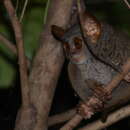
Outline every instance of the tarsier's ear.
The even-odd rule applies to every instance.
[[[54,36],[57,40],[62,40],[63,35],[64,37],[65,30],[60,27],[56,25],[52,25],[51,27],[51,31]]]
[[[92,15],[88,12],[86,10],[84,0],[77,0],[77,4],[79,16],[80,23],[81,25],[81,29],[83,32],[84,37],[85,37],[90,39],[92,43],[96,43],[100,36],[101,32],[101,26],[99,21]]]

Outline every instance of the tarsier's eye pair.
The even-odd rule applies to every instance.
[[[72,40],[74,40],[74,43],[75,49],[81,49],[82,47],[82,39],[78,37],[76,37]],[[68,50],[70,50],[70,46],[69,43],[65,42],[64,44],[64,48]]]

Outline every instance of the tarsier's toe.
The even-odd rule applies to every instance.
[[[127,82],[130,82],[130,71],[124,78]]]
[[[87,118],[88,119],[89,117],[90,119],[93,114],[92,110],[90,110],[92,109],[88,107],[87,104],[83,103],[79,103],[81,104],[77,107],[77,113],[80,114],[85,120]]]

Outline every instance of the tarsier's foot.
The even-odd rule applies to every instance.
[[[90,98],[89,102],[82,102],[78,105],[77,110],[78,114],[80,114],[84,119],[88,119],[91,118],[91,117],[95,112],[100,111],[104,108],[103,104],[99,99],[95,98]]]
[[[125,81],[130,82],[130,71],[124,78],[124,80],[127,80]]]
[[[89,106],[88,108],[87,104],[82,102],[82,103],[79,104],[77,108],[77,113],[81,115],[84,119],[88,119],[91,118],[92,114],[93,116],[93,111]]]
[[[96,98],[92,97],[94,98],[90,98],[89,102],[82,102],[78,105],[77,110],[78,114],[80,114],[83,118],[87,119],[91,118],[91,117],[95,112],[100,111],[102,111],[100,110],[104,108],[103,103],[103,102],[98,99],[95,97]]]

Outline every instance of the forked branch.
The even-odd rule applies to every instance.
[[[27,67],[25,54],[24,49],[23,39],[21,27],[20,22],[19,22],[15,12],[15,10],[12,4],[11,0],[4,0],[3,2],[8,14],[12,24],[13,29],[15,34],[15,38],[17,47],[18,57],[20,76],[21,83],[22,97],[22,104],[23,106],[27,106],[29,103],[29,85],[28,80]]]

